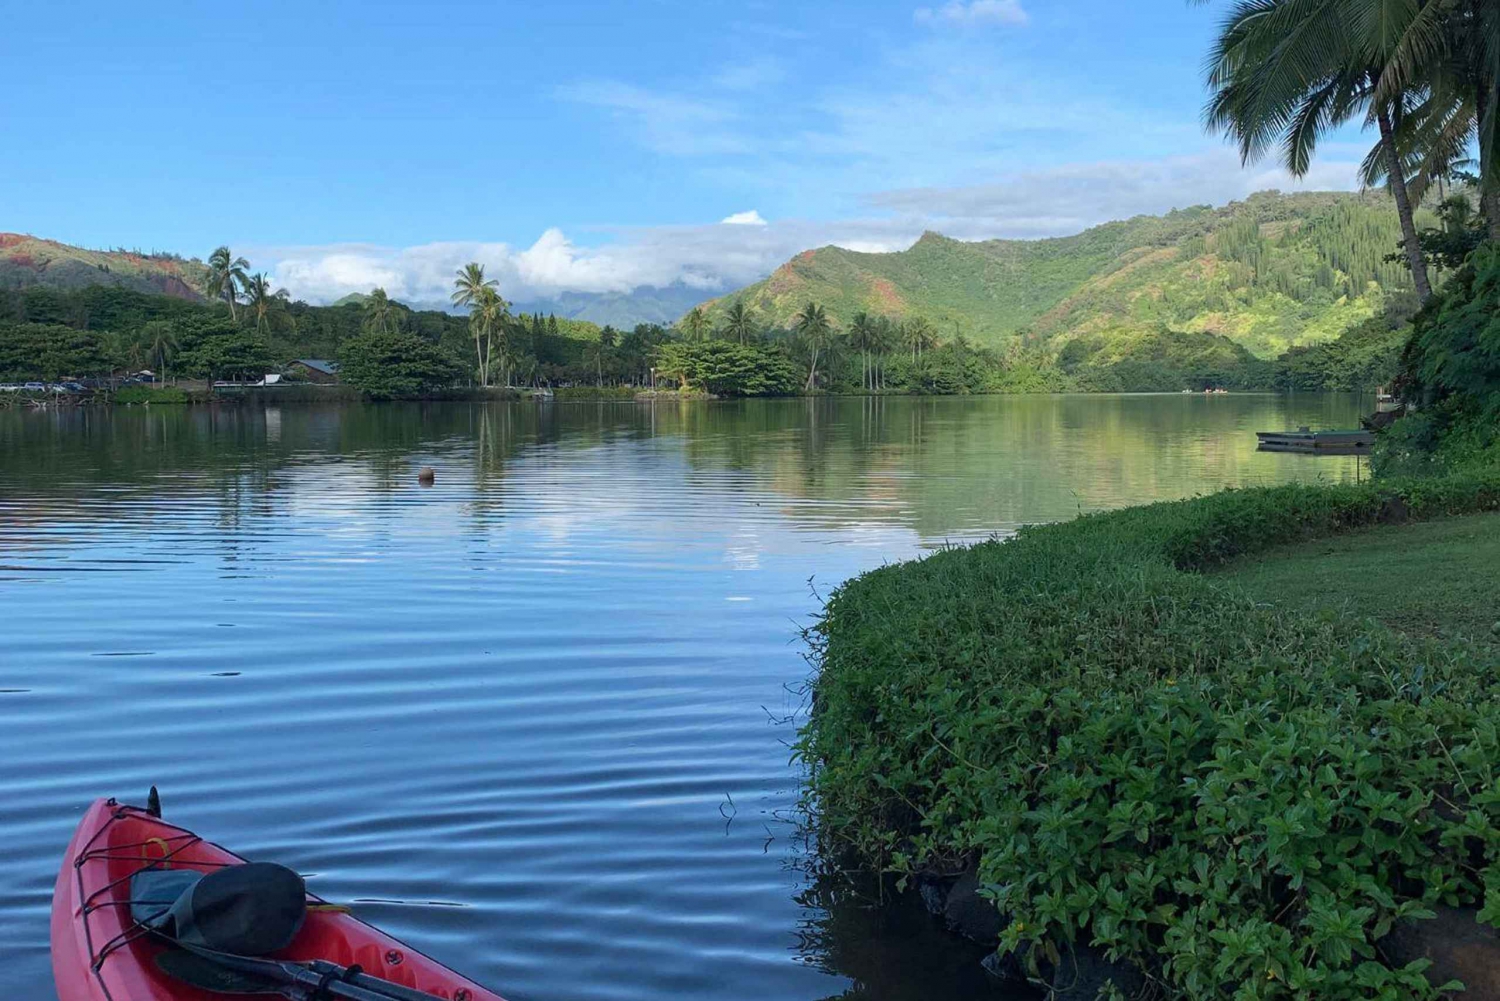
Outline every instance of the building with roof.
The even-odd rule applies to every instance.
[[[289,363],[285,368],[286,374],[308,382],[320,384],[338,383],[339,366],[337,362],[321,359],[298,359]]]

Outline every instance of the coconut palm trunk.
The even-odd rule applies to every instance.
[[[1431,297],[1432,291],[1428,273],[1414,222],[1414,215],[1407,188],[1404,169],[1396,143],[1394,125],[1389,109],[1382,106],[1376,113],[1387,164],[1388,182],[1396,204],[1403,235],[1403,246],[1419,299],[1424,302]]]
[[[1474,98],[1476,129],[1479,135],[1478,149],[1479,163],[1480,207],[1485,219],[1489,239],[1500,242],[1500,165],[1494,162],[1495,150],[1487,148],[1484,140],[1486,116],[1491,113],[1491,96],[1481,75],[1474,88]]]

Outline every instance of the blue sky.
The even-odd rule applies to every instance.
[[[725,3],[683,0],[523,3],[255,3],[224,8],[190,2],[42,4],[1,0],[0,227],[91,246],[136,246],[200,256],[227,241],[302,297],[321,300],[379,283],[410,301],[438,297],[454,265],[475,257],[491,266],[511,298],[684,281],[709,287],[752,280],[800,249],[833,242],[863,250],[899,249],[929,227],[966,239],[1060,235],[1112,218],[1200,202],[1221,203],[1259,188],[1291,185],[1270,163],[1241,169],[1232,151],[1200,128],[1202,58],[1221,10],[1174,0],[941,0]],[[1352,187],[1358,142],[1332,145],[1307,182],[1311,187]]]

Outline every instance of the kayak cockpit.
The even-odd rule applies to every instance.
[[[248,860],[187,830],[168,823],[142,809],[100,799],[86,813],[65,856],[55,889],[52,917],[53,968],[61,1001],[135,1001],[146,998],[179,1001],[222,1001],[224,994],[203,989],[161,969],[161,956],[176,949],[164,931],[177,932],[180,922],[166,923],[162,898],[176,886],[174,903],[195,885],[222,887],[237,882],[245,887],[249,875],[264,876],[267,870],[244,869]],[[395,985],[453,1001],[502,1001],[498,996],[348,913],[347,908],[329,904],[304,890],[306,911],[281,946],[266,954],[273,960],[305,964],[317,962],[352,968]],[[265,892],[252,887],[259,895],[248,906],[265,908]],[[284,905],[287,883],[283,880],[277,891]],[[227,906],[246,906],[232,899]]]

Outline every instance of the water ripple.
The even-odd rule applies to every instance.
[[[809,883],[793,823],[801,776],[788,760],[807,670],[796,635],[831,586],[859,571],[951,542],[984,538],[1085,510],[1239,484],[1348,474],[1353,467],[1254,454],[1253,427],[1332,422],[1305,408],[1345,406],[1252,397],[1205,401],[1049,398],[1032,400],[877,401],[638,407],[418,407],[213,410],[0,414],[0,759],[0,998],[48,995],[47,908],[60,853],[87,802],[100,795],[139,801],[151,783],[161,787],[167,816],[252,857],[279,860],[310,874],[314,888],[515,998],[579,1001],[818,999],[844,995],[879,1001],[990,996],[973,960],[923,916],[867,919]],[[438,472],[430,490],[414,482],[422,465]]]

